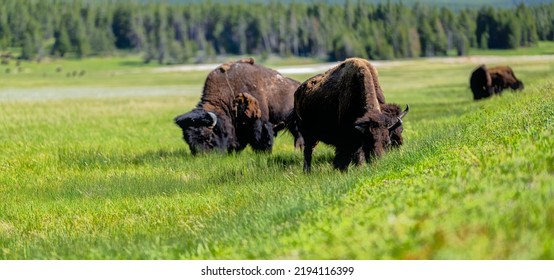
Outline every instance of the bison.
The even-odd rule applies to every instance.
[[[294,110],[287,125],[298,128],[304,142],[304,171],[310,172],[313,150],[319,141],[326,143],[335,147],[334,167],[342,171],[346,171],[351,163],[360,164],[365,160],[380,156],[393,144],[397,146],[402,144],[402,119],[408,112],[409,106],[403,113],[398,105],[385,103],[384,96],[379,84],[376,70],[368,61],[360,58],[350,58],[324,73],[315,76],[302,83],[294,93]]]
[[[174,121],[182,130],[184,140],[189,146],[192,154],[214,151],[230,152],[243,150],[248,144],[256,151],[271,151],[273,144],[274,136],[284,127],[284,123],[293,108],[293,93],[301,83],[283,76],[278,72],[254,63],[254,59],[250,58],[220,65],[207,76],[200,101],[192,111],[175,117]],[[290,131],[295,135],[296,131]]]
[[[512,69],[508,66],[500,66],[488,68],[483,64],[472,72],[470,79],[470,86],[473,93],[474,100],[490,97],[494,94],[500,94],[505,89],[511,88],[513,90],[522,90],[524,87],[523,82],[517,79]]]

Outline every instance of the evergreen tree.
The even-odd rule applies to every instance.
[[[25,34],[24,39],[22,46],[21,54],[20,58],[22,59],[29,60],[34,59],[37,54],[37,52],[34,39],[32,34],[28,33],[29,34]]]
[[[457,23],[458,38],[460,38],[466,38],[462,40],[467,40],[468,46],[473,47],[478,47],[476,36],[476,22],[473,16],[469,10],[462,10],[459,14],[458,18]],[[460,40],[458,39],[458,43]]]
[[[76,55],[80,58],[88,55],[90,52],[91,46],[90,48],[89,38],[84,25],[81,21],[77,20],[73,22],[75,22],[74,29],[72,36],[72,44],[74,48]]]
[[[0,9],[0,49],[2,48],[6,48],[10,46],[11,46],[11,31],[10,26],[8,22],[8,11],[4,9]]]
[[[519,43],[517,42],[518,46],[528,46],[536,44],[538,41],[537,21],[533,19],[533,16],[531,12],[523,2],[516,8],[516,13],[517,19],[520,24],[519,25],[521,35]]]
[[[485,7],[480,9],[477,16],[476,21],[476,26],[475,35],[477,42],[477,46],[483,49],[487,49],[490,47],[489,43],[491,39],[490,33],[494,35],[496,28],[494,12],[491,7]],[[494,36],[492,38],[494,41]]]
[[[136,43],[134,34],[133,29],[131,9],[120,5],[115,11],[113,16],[112,27],[112,31],[115,38],[115,47],[119,49],[132,49],[136,47]]]
[[[70,38],[67,29],[65,25],[60,25],[59,30],[55,31],[54,36],[55,40],[51,53],[54,55],[59,55],[60,57],[64,57],[71,49],[72,48]]]

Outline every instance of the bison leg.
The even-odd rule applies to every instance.
[[[352,158],[352,162],[356,165],[361,165],[366,161],[364,151],[361,149],[359,149],[359,150],[355,152]]]
[[[304,170],[306,173],[310,173],[311,172],[311,168],[312,156],[313,150],[316,144],[316,142],[310,141],[306,141],[303,153],[304,153]]]
[[[356,153],[351,149],[342,147],[338,147],[336,148],[335,157],[333,163],[334,168],[338,169],[341,171],[347,171],[348,167],[352,161]]]
[[[274,141],[274,133],[272,127],[274,126],[268,122],[264,123],[263,124],[261,120],[257,120],[253,126],[253,132],[252,130],[253,135],[250,143],[252,147],[255,151],[266,152],[271,152]]]

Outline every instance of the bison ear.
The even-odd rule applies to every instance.
[[[192,111],[178,116],[174,118],[174,122],[183,129],[189,127],[204,127],[213,128],[217,123],[217,117],[214,113],[210,112],[200,109],[196,109]]]
[[[181,115],[179,115],[174,118],[174,122],[180,127],[184,129],[185,128],[189,126],[193,123],[193,117],[194,119],[193,112],[189,112]]]
[[[356,120],[354,124],[355,129],[363,134],[367,134],[369,130],[369,129],[380,126],[382,121],[381,119],[384,115],[385,114],[378,113],[376,114],[372,114],[368,116],[361,117]]]
[[[382,112],[376,110],[372,110],[370,113],[364,116],[357,119],[354,123],[354,128],[362,133],[366,134],[369,130],[376,128],[383,128],[387,127],[386,125],[388,118],[385,113],[380,113]]]

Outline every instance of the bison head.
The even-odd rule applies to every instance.
[[[206,111],[205,109],[197,108],[189,112],[175,117],[174,121],[183,130],[183,137],[187,144],[188,144],[193,155],[213,150],[225,151],[227,147],[227,142],[221,130],[221,126],[218,122],[218,119],[215,113]]]
[[[401,111],[400,105],[392,104],[381,104],[382,111],[387,117],[388,128],[390,137],[390,142],[392,147],[400,147],[403,143],[403,136],[402,138],[403,126],[402,119],[406,116],[409,111],[409,105],[406,105],[405,111]]]
[[[495,93],[500,93],[503,89],[522,90],[524,87],[523,83],[517,79],[511,67],[507,66],[500,66],[489,69],[490,76],[491,74],[492,85],[495,89]]]
[[[355,129],[362,133],[364,136],[363,150],[365,155],[365,159],[369,161],[374,156],[381,156],[387,148],[400,146],[403,142],[402,131],[403,133],[402,118],[409,112],[409,108],[408,104],[403,112],[398,105],[390,104],[382,104],[382,111],[373,111],[369,114],[355,121]]]

